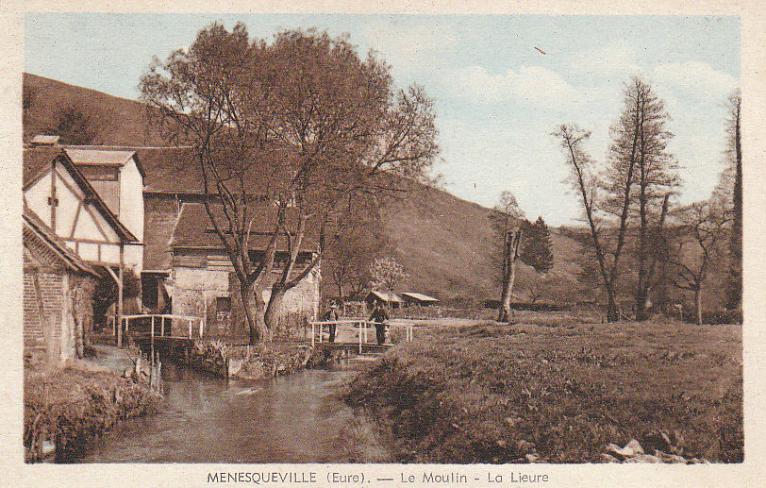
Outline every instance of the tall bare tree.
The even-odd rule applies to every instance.
[[[314,30],[290,30],[277,33],[272,41],[250,39],[246,27],[238,23],[230,33],[218,23],[201,30],[190,48],[173,52],[164,63],[155,61],[141,80],[142,99],[160,112],[163,132],[170,141],[190,145],[195,153],[208,216],[230,259],[239,282],[251,341],[269,337],[269,330],[277,320],[285,293],[313,271],[336,236],[343,234],[344,215],[356,205],[376,203],[377,197],[402,191],[406,182],[424,178],[438,152],[432,103],[419,86],[395,91],[389,66],[371,54],[362,60],[346,38],[334,38]],[[254,257],[249,249],[254,221],[270,225],[265,253]],[[314,251],[314,258],[301,268],[297,262],[302,250]],[[271,289],[269,303],[263,303],[262,294],[252,290]],[[272,270],[279,270],[275,280],[268,280]],[[315,235],[316,247],[305,248]]]
[[[664,102],[656,96],[651,86],[639,78],[633,78],[626,91],[626,109],[614,129],[615,137],[611,149],[612,168],[633,167],[634,181],[631,198],[638,218],[638,240],[636,249],[638,270],[638,276],[635,291],[635,320],[645,320],[649,318],[648,300],[655,274],[657,249],[655,245],[662,236],[671,193],[679,184],[676,161],[666,148],[673,134],[665,128],[670,115],[665,111]]]
[[[678,228],[679,232],[671,256],[672,263],[677,267],[677,279],[673,282],[676,287],[694,292],[694,297],[696,322],[701,326],[703,319],[703,288],[708,276],[711,264],[722,255],[722,244],[729,235],[727,228],[730,224],[731,218],[723,208],[711,201],[696,203],[683,208],[676,212],[680,223]]]
[[[741,93],[737,91],[729,97],[728,141],[727,156],[730,168],[728,173],[733,173],[733,185],[731,202],[732,216],[732,228],[729,253],[730,261],[730,274],[728,287],[727,308],[733,310],[741,308],[742,294],[742,242],[743,222],[742,168],[741,127]]]
[[[612,142],[609,148],[608,161],[602,175],[597,174],[595,163],[582,146],[591,133],[570,125],[563,125],[554,135],[560,139],[570,168],[570,181],[580,199],[591,234],[591,243],[595,252],[602,284],[607,294],[607,321],[618,321],[621,315],[617,301],[617,291],[621,274],[621,261],[629,235],[632,219],[638,217],[638,240],[637,247],[638,277],[635,289],[636,315],[640,321],[647,317],[647,303],[656,264],[653,240],[662,232],[670,193],[678,183],[675,161],[667,151],[667,143],[673,135],[664,128],[667,118],[663,103],[654,93],[651,86],[635,76],[625,87],[623,111],[611,129]]]
[[[619,260],[624,244],[627,228],[630,185],[632,180],[632,168],[623,168],[624,177],[623,192],[626,196],[622,199],[625,211],[620,211],[616,245],[610,253],[603,235],[602,220],[600,213],[600,202],[599,190],[602,185],[594,168],[595,162],[583,147],[584,142],[590,137],[591,133],[572,125],[562,125],[554,135],[558,138],[565,153],[570,171],[569,181],[579,198],[590,233],[590,240],[597,259],[600,284],[607,294],[607,321],[612,322],[619,321],[620,315],[616,294],[619,272]]]

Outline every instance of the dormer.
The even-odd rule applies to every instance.
[[[139,240],[143,242],[144,226],[144,204],[143,200],[144,178],[144,172],[136,152],[131,150],[96,149],[77,147],[68,147],[64,150],[109,208],[119,219]]]

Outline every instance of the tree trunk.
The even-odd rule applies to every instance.
[[[743,229],[742,222],[743,218],[742,169],[742,159],[739,108],[735,115],[735,180],[733,200],[733,221],[730,248],[731,261],[730,266],[730,275],[727,306],[728,310],[736,310],[741,307],[742,293],[742,235]]]
[[[696,321],[698,325],[703,325],[702,298],[702,292],[701,287],[696,288],[694,291],[695,301],[696,317]]]
[[[517,229],[506,233],[504,249],[503,276],[503,284],[498,322],[509,322],[513,316],[513,311],[511,307],[512,292],[515,279],[515,267],[521,236],[521,231]]]
[[[618,306],[615,294],[613,285],[607,285],[607,322],[613,323],[620,321],[620,315]]]
[[[244,313],[248,327],[249,339],[249,344],[254,345],[261,339],[268,339],[268,330],[263,325],[259,319],[260,313],[258,312],[264,308],[258,305],[258,297],[255,295],[256,309],[256,316],[254,316],[250,299],[253,295],[253,286],[246,287],[240,284],[240,292],[242,303]]]
[[[265,311],[264,318],[266,326],[269,330],[274,331],[279,324],[280,314],[284,297],[287,289],[280,287],[273,287],[271,295]]]
[[[636,292],[635,300],[636,306],[636,310],[635,319],[638,321],[644,321],[649,319],[650,317],[649,311],[647,306],[649,291],[646,285],[645,281],[640,280],[640,284]]]

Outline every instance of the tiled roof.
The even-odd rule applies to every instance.
[[[34,148],[26,148],[23,152],[23,186],[25,187],[33,181],[45,171],[49,168],[56,156],[62,154],[62,149],[59,147],[38,147]]]
[[[24,230],[23,235],[24,239],[37,239],[54,252],[59,258],[62,263],[69,269],[98,276],[97,271],[91,266],[86,263],[73,251],[66,246],[65,242],[61,239],[41,220],[29,209],[26,206],[23,211],[23,218]]]
[[[224,248],[207,213],[203,204],[183,203],[169,246],[174,249],[185,248],[222,249]],[[275,216],[275,210],[264,202],[262,210],[258,213],[263,217],[255,220],[252,227],[249,243],[249,250],[254,251],[265,250],[272,236],[273,224]],[[314,252],[318,244],[316,236],[307,232],[301,247],[301,252]],[[220,206],[214,206],[214,215],[222,228],[226,227],[226,221]],[[281,251],[287,250],[287,241],[285,237],[279,237],[276,248]]]

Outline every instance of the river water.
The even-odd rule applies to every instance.
[[[157,414],[124,422],[91,446],[77,462],[96,463],[129,462],[154,463],[172,462],[249,463],[312,463],[378,462],[388,460],[385,450],[379,443],[369,420],[358,416],[337,397],[339,388],[352,372],[338,370],[309,370],[261,383],[228,381],[170,365],[163,365],[163,401]]]

